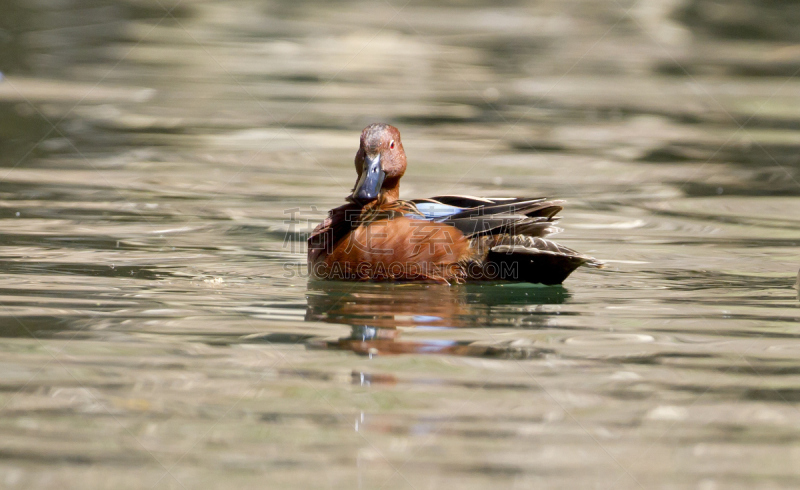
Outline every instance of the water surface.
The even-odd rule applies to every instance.
[[[106,0],[15,1],[0,6],[0,230],[0,486],[8,488],[643,488],[793,488],[800,485],[800,335],[797,291],[792,288],[800,262],[800,52],[795,5],[736,1],[723,10],[716,2],[599,2],[411,3]],[[352,161],[361,128],[378,120],[400,127],[410,164],[401,191],[408,199],[446,193],[567,198],[559,242],[608,261],[607,270],[577,270],[562,287],[498,284],[464,286],[309,283],[305,273],[305,236],[327,210],[342,203],[355,179]]]

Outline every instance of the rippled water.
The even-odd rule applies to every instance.
[[[0,329],[0,488],[699,488],[792,488],[800,485],[800,338],[795,280],[800,262],[800,78],[800,12],[791,2],[612,1],[407,3],[108,0],[10,1],[0,4]],[[406,198],[448,193],[549,196],[567,199],[559,242],[610,262],[607,270],[577,270],[562,287],[498,284],[464,286],[309,283],[305,273],[305,233],[346,196],[355,178],[352,161],[361,128],[377,120],[400,127],[410,164],[401,190]]]

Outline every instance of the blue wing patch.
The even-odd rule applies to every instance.
[[[428,219],[437,219],[444,218],[463,211],[463,208],[438,203],[426,202],[416,203],[417,209]]]

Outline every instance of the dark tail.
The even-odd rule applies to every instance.
[[[560,284],[576,269],[581,266],[603,268],[602,262],[546,239],[540,238],[517,236],[506,236],[499,239],[500,243],[489,248],[483,261],[481,271],[483,278],[488,280],[495,279],[499,280],[520,281],[550,285]]]

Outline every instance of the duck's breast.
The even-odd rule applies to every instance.
[[[393,219],[381,219],[356,227],[337,243],[324,262],[330,267],[346,268],[359,279],[413,279],[413,275],[428,276],[441,275],[443,267],[454,265],[469,255],[469,242],[459,230],[450,225],[422,219],[413,219],[406,217],[398,217]]]

